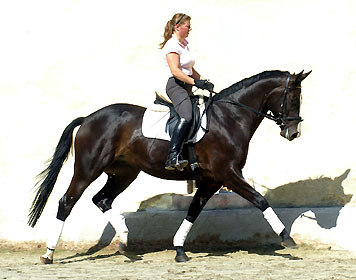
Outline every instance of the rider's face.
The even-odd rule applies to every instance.
[[[190,24],[190,20],[185,21],[182,25],[177,26],[176,31],[178,33],[179,37],[183,38],[187,38],[189,35],[189,33],[192,29]]]

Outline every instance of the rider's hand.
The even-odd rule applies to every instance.
[[[212,92],[214,87],[214,84],[210,82],[207,80],[194,80],[195,85],[196,87],[204,90],[209,90],[207,91]]]

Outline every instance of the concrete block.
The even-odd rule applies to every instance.
[[[163,193],[155,196],[147,200],[141,202],[138,211],[156,210],[183,211],[187,211],[191,202],[193,198],[193,195],[185,195],[173,193]],[[254,207],[250,202],[238,195],[234,193],[219,193],[211,197],[204,208],[205,210],[222,209],[232,209]]]
[[[240,208],[242,209],[208,210],[204,210],[194,224],[187,238],[186,242],[187,248],[221,248],[234,246],[251,247],[270,245],[279,245],[281,240],[272,230],[263,217],[262,212],[255,208]],[[274,208],[277,214],[299,244],[308,245],[318,247],[330,247],[338,249],[343,249],[356,250],[355,246],[352,242],[342,245],[342,241],[345,237],[344,233],[337,229],[337,222],[342,208],[338,207],[330,207],[326,208]],[[186,211],[151,211],[153,210],[130,213],[125,213],[129,230],[129,249],[147,248],[164,249],[173,247],[172,242],[174,235],[186,215]],[[355,209],[350,209],[348,216],[355,215]]]

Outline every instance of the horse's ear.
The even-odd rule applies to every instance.
[[[309,72],[305,73],[302,74],[302,76],[301,81],[305,79],[312,71],[311,69]]]
[[[310,71],[306,73],[304,73],[304,70],[302,71],[298,74],[297,75],[296,80],[295,78],[295,83],[299,84],[313,71]]]

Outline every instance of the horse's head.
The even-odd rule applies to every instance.
[[[285,84],[274,91],[272,100],[270,103],[270,111],[274,114],[276,123],[280,126],[281,130],[280,135],[290,141],[300,136],[300,129],[299,125],[302,120],[300,116],[301,94],[301,82],[312,72],[304,73],[303,71],[298,74],[289,75],[286,80]]]

